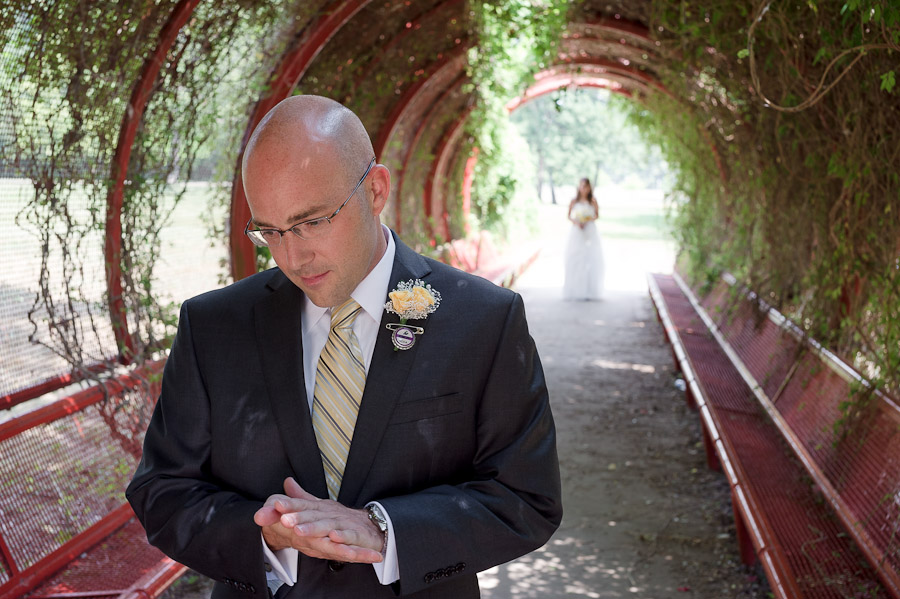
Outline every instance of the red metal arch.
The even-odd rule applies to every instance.
[[[565,65],[555,65],[536,75],[536,82],[523,95],[507,104],[506,109],[511,112],[527,102],[547,93],[572,85],[577,85],[585,87],[605,87],[610,90],[639,100],[643,96],[630,94],[624,87],[616,89],[607,86],[604,81],[612,80],[616,78],[615,74],[608,74],[576,73],[567,75],[564,69]],[[646,79],[636,80],[623,75],[632,84],[643,90],[649,90],[649,85],[674,99],[679,100],[663,84],[656,79],[644,73]],[[727,174],[718,149],[706,128],[701,128],[700,132],[709,146],[722,181],[727,182]],[[602,68],[606,68],[603,63],[610,62],[600,58]],[[582,64],[593,64],[587,61]],[[579,77],[585,78],[580,82]]]
[[[398,182],[395,197],[397,201],[395,229],[400,234],[402,225],[401,214],[402,191],[405,173],[406,173],[414,151],[418,145],[426,129],[432,122],[437,111],[451,95],[459,90],[459,88],[469,79],[465,73],[461,73],[444,91],[432,104],[426,113],[420,121],[412,141],[408,146],[398,173]]]
[[[419,78],[406,89],[400,99],[396,102],[377,135],[374,146],[376,156],[380,158],[389,141],[408,106],[414,101],[430,78],[436,76],[443,68],[454,68],[455,61],[463,56],[468,47],[464,39],[460,44],[444,54],[439,55],[438,59],[427,67],[425,74]],[[464,63],[455,68],[464,69]]]
[[[338,0],[325,9],[314,23],[307,27],[291,48],[282,58],[269,86],[268,93],[260,98],[249,121],[243,138],[233,181],[230,220],[231,271],[234,280],[239,280],[256,272],[255,248],[243,234],[245,223],[251,218],[243,187],[240,165],[244,150],[252,132],[266,113],[292,93],[297,84],[324,47],[343,26],[372,0]]]
[[[602,57],[583,56],[567,57],[561,62],[549,67],[543,73],[556,73],[564,70],[569,72],[573,71],[573,66],[581,67],[585,70],[596,73],[612,73],[646,85],[651,85],[668,94],[667,90],[655,75],[641,69]],[[539,73],[535,78],[538,79],[543,75]]]
[[[444,168],[449,160],[453,144],[461,133],[466,122],[474,109],[474,105],[470,105],[463,111],[452,125],[447,128],[439,144],[426,181],[423,197],[424,212],[426,216],[439,217],[433,219],[440,222],[444,238],[449,240],[450,236],[447,208],[445,200],[441,215],[433,214],[433,200],[436,194],[435,183],[440,170]],[[430,236],[434,237],[434,232],[428,224]]]
[[[529,87],[523,95],[509,102],[506,106],[507,111],[512,112],[527,103],[539,97],[564,88],[573,87],[588,87],[605,89],[629,97],[633,97],[632,92],[624,85],[614,77],[604,77],[596,75],[559,73],[542,79]]]
[[[407,26],[400,33],[396,35],[382,47],[380,52],[369,61],[356,78],[354,82],[354,89],[358,88],[374,71],[388,53],[403,40],[420,29],[425,22],[440,11],[463,1],[464,0],[444,0],[408,22]]]
[[[180,31],[192,14],[200,0],[181,0],[173,9],[167,22],[160,31],[159,42],[154,52],[145,59],[140,75],[134,87],[124,115],[112,164],[111,179],[113,183],[107,198],[105,234],[105,254],[108,303],[113,331],[119,350],[119,359],[125,365],[132,360],[135,350],[134,340],[129,331],[123,293],[121,254],[122,223],[121,219],[125,183],[132,147],[147,104],[153,92],[153,88],[165,57]]]

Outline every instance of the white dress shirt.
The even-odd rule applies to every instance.
[[[357,316],[352,327],[357,337],[363,357],[365,369],[368,374],[390,282],[396,248],[393,238],[388,228],[382,225],[382,230],[387,242],[387,248],[382,258],[350,295],[363,309]],[[302,311],[302,334],[304,373],[308,406],[312,411],[316,372],[320,354],[326,343],[329,332],[331,319],[331,309],[317,306],[304,296]],[[263,539],[263,547],[266,560],[272,570],[266,573],[272,589],[280,585],[276,580],[291,586],[297,581],[298,551],[292,548],[272,552]],[[387,521],[388,529],[387,533],[388,539],[384,561],[372,565],[381,584],[387,585],[399,580],[399,565],[394,532],[389,513],[379,504],[372,502],[379,506]]]

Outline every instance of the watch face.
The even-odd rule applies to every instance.
[[[375,506],[370,506],[367,510],[370,518],[383,533],[387,528],[387,524],[385,519],[378,508]]]

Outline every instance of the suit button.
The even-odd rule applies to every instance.
[[[328,562],[328,567],[331,572],[339,572],[344,568],[345,564],[342,562],[332,560]]]

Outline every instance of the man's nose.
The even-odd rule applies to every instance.
[[[281,247],[283,258],[287,263],[287,267],[291,270],[295,270],[311,261],[313,254],[309,242],[288,231],[283,235]]]

